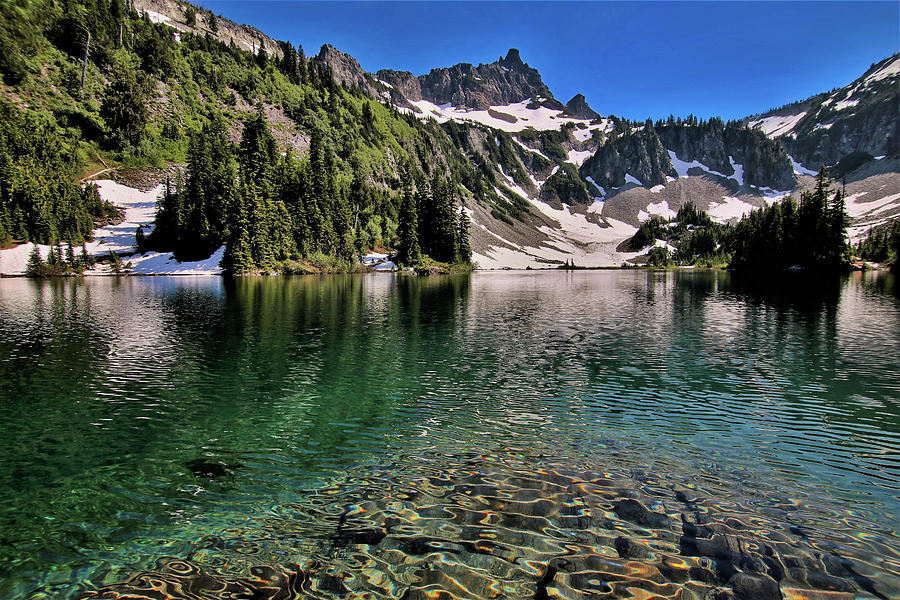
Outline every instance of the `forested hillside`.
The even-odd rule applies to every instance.
[[[120,0],[16,0],[0,6],[0,70],[3,76],[0,136],[0,235],[5,241],[81,242],[95,223],[111,216],[94,192],[77,184],[77,176],[111,165],[134,166],[188,164],[182,175],[170,183],[155,232],[145,241],[148,247],[174,250],[179,258],[197,257],[228,241],[228,266],[233,272],[271,270],[284,262],[314,256],[344,260],[374,247],[396,246],[403,181],[419,201],[418,238],[428,240],[435,259],[453,263],[460,255],[436,248],[459,248],[458,207],[467,194],[457,183],[477,181],[481,176],[436,122],[421,122],[356,90],[336,83],[327,65],[306,58],[302,49],[283,42],[277,56],[268,56],[261,43],[256,54],[206,35],[182,32],[139,15]],[[437,186],[447,190],[454,223],[428,216],[447,213],[431,191]],[[215,27],[216,16],[196,8],[193,18]],[[480,191],[489,202],[496,191]]]

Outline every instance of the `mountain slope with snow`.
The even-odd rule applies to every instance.
[[[749,125],[782,142],[790,154],[805,167],[815,171],[822,163],[832,167],[849,155],[855,153],[867,153],[873,157],[895,155],[900,149],[900,55],[894,55],[875,64],[860,77],[849,85],[745,120]]]

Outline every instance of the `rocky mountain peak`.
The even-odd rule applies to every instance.
[[[324,44],[315,58],[319,61],[330,67],[337,82],[350,86],[358,86],[366,89],[368,85],[366,74],[356,59],[349,54],[341,52],[329,44]]]
[[[573,117],[585,119],[597,119],[601,116],[593,110],[588,104],[584,95],[580,93],[576,95],[566,103],[566,114]]]
[[[528,100],[532,100],[562,110],[562,104],[555,100],[536,69],[531,68],[522,60],[518,50],[510,49],[506,56],[493,63],[476,65],[461,63],[451,67],[433,69],[426,75],[418,76],[422,98],[438,105],[446,104],[482,110],[495,106],[503,106]],[[408,89],[412,88],[408,81],[402,82],[386,73],[389,78],[384,80],[393,85],[401,85]]]
[[[505,58],[498,59],[498,64],[509,69],[518,69],[527,68],[527,65],[522,60],[518,49],[510,48]]]

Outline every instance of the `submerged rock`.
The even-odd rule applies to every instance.
[[[614,503],[614,511],[621,518],[639,525],[649,527],[659,528],[668,526],[672,520],[669,517],[663,514],[651,511],[643,504],[639,501],[634,499],[628,498]]]
[[[186,463],[186,467],[193,473],[195,477],[200,477],[215,478],[233,475],[233,471],[244,466],[240,464],[224,464],[204,459],[196,459]]]
[[[729,582],[738,600],[782,600],[783,597],[778,584],[774,579],[765,575],[753,575],[745,573],[738,573],[731,578]]]

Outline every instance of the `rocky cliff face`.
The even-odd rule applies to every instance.
[[[629,175],[639,181],[643,186],[650,187],[665,183],[667,176],[676,177],[677,173],[672,165],[667,152],[653,128],[644,128],[643,130],[627,132],[621,135],[615,133],[581,166],[580,173],[584,178],[591,177],[596,184],[608,191],[623,186],[628,182],[626,176]]]
[[[767,138],[761,131],[751,129],[739,123],[724,124],[719,118],[692,124],[670,122],[655,128],[666,150],[672,150],[680,160],[687,162],[698,162],[712,171],[734,179],[738,184],[780,190],[790,190],[795,186],[791,162],[780,143]],[[742,171],[737,173],[736,167]]]
[[[232,42],[240,49],[257,52],[261,46],[270,57],[281,57],[282,53],[278,42],[251,26],[238,24],[230,20],[215,15],[210,11],[196,8],[193,26],[187,23],[187,10],[189,6],[173,0],[134,0],[133,6],[140,14],[147,14],[154,22],[161,22],[180,32],[189,32],[203,36],[208,34],[228,44]]]
[[[380,70],[376,74],[376,78],[389,86],[392,103],[398,106],[410,106],[408,101],[417,101],[422,100],[422,94],[421,85],[419,79],[409,71]]]
[[[781,141],[793,157],[812,170],[816,170],[821,164],[834,165],[849,154],[863,152],[876,156],[891,155],[900,151],[900,55],[894,55],[872,66],[866,73],[849,85],[830,93],[824,94],[747,119],[750,125]]]
[[[365,88],[369,85],[367,74],[362,68],[356,59],[350,55],[339,51],[329,44],[325,44],[321,48],[315,59],[331,68],[333,74],[334,80],[349,87],[358,87]]]
[[[540,104],[562,110],[562,104],[555,100],[549,89],[543,82],[539,73],[521,60],[518,50],[512,48],[506,56],[494,63],[475,66],[467,63],[461,63],[449,68],[439,68],[417,78],[414,84],[412,73],[384,70],[377,72],[377,78],[389,84],[410,101],[427,100],[437,105],[448,104],[483,110],[493,106],[506,105],[532,99],[542,98]]]
[[[574,205],[579,204],[590,204],[594,201],[584,181],[579,175],[577,169],[570,163],[565,163],[546,180],[540,190],[541,199],[551,205],[564,204]]]

